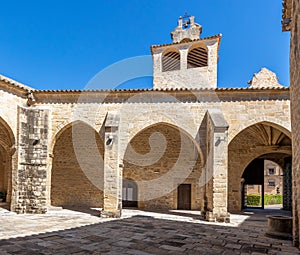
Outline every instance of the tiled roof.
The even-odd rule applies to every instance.
[[[238,91],[243,91],[247,92],[256,91],[254,92],[261,91],[267,91],[271,90],[280,91],[288,91],[290,87],[268,87],[256,88],[252,88],[246,87],[248,88],[218,88],[214,89],[202,88],[192,88],[194,89],[186,88],[176,88],[154,89],[151,88],[147,89],[129,89],[101,90],[49,90],[34,90],[33,92],[36,94],[43,93],[41,94],[50,93],[48,94],[55,93],[102,93],[120,93],[141,92],[185,92],[183,91],[190,92],[202,92],[200,91],[206,92],[204,91],[210,92],[214,91],[218,92],[227,91],[233,91],[231,92]]]
[[[0,80],[9,85],[10,85],[12,89],[15,89],[21,92],[22,96],[26,96],[30,93],[33,93],[34,95],[57,94],[57,95],[62,94],[75,94],[77,95],[83,93],[108,93],[119,94],[117,93],[123,94],[145,92],[168,92],[172,93],[181,92],[190,92],[188,93],[195,92],[249,92],[254,91],[252,92],[265,91],[289,91],[289,87],[273,87],[251,88],[250,87],[244,88],[218,88],[214,89],[204,88],[166,88],[162,89],[154,88],[127,89],[116,89],[108,90],[104,89],[94,90],[77,90],[79,89],[73,90],[72,89],[66,90],[37,90],[25,85],[15,81],[7,77],[0,75]]]
[[[192,42],[204,41],[214,39],[220,39],[222,38],[222,34],[218,34],[213,36],[202,38],[201,38],[187,42],[181,42],[166,44],[157,45],[153,45],[150,47],[152,52],[153,52],[153,49],[174,45],[181,45],[190,44]]]
[[[0,81],[2,81],[10,85],[12,85],[18,88],[28,91],[34,90],[34,89],[28,86],[18,82],[7,77],[2,75],[0,75]]]

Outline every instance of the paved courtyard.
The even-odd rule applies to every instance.
[[[43,254],[127,254],[137,255],[158,254],[300,254],[299,249],[292,247],[291,241],[280,240],[269,238],[264,235],[267,226],[266,215],[275,213],[275,210],[270,210],[237,214],[232,214],[232,222],[228,224],[222,223],[209,223],[201,219],[199,212],[193,211],[148,212],[137,210],[124,210],[122,219],[102,219],[98,217],[99,211],[95,209],[88,210],[74,209],[53,209],[45,215],[18,215],[8,211],[4,208],[0,208],[0,223],[1,227],[0,238],[0,255],[19,254],[30,254],[34,255]]]

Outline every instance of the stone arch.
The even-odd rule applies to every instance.
[[[180,126],[173,123],[173,121],[168,119],[163,116],[161,117],[163,118],[154,119],[156,118],[147,118],[150,120],[143,122],[139,123],[139,126],[135,126],[129,129],[128,132],[129,136],[127,138],[128,143],[136,136],[141,133],[146,129],[158,125],[163,124],[167,126],[177,128],[181,131],[190,139],[193,141],[198,150],[200,155],[201,163],[204,164],[204,156],[202,150],[199,145],[199,136],[198,138],[199,127],[196,125],[185,124],[184,122],[188,122],[188,119],[184,119],[181,124]]]
[[[260,116],[262,117],[257,117],[254,119],[245,120],[238,125],[233,128],[229,127],[229,137],[228,139],[229,143],[241,132],[248,127],[259,123],[265,123],[275,127],[279,129],[284,133],[290,137],[291,137],[291,130],[290,121],[281,121],[277,118],[279,117],[265,116]]]
[[[202,206],[203,199],[202,197],[204,193],[199,184],[199,180],[203,169],[203,162],[202,153],[195,140],[187,133],[179,127],[164,122],[160,122],[144,128],[137,133],[130,141],[127,146],[123,160],[124,165],[123,170],[123,178],[132,180],[137,183],[139,192],[138,197],[138,208],[177,209],[177,187],[181,184],[191,184],[192,193],[192,200],[191,209],[200,209]]]
[[[67,129],[71,127],[73,125],[77,123],[84,123],[88,126],[94,129],[94,127],[91,123],[81,120],[67,120],[69,121],[65,121],[62,123],[58,124],[50,142],[49,147],[49,153],[52,154],[54,146],[58,137]]]
[[[162,53],[162,72],[172,71],[176,70],[180,70],[180,58],[181,60],[180,52],[178,49],[174,48],[169,48]]]
[[[190,47],[187,56],[187,67],[188,69],[191,68],[203,67],[208,66],[208,49],[206,45],[202,44],[194,44],[194,45]]]
[[[0,144],[7,149],[13,148],[12,147],[14,144],[15,146],[15,137],[12,130],[5,120],[4,119],[0,117],[0,127],[1,131],[0,135]]]
[[[103,162],[104,152],[104,145],[101,136],[89,125],[82,121],[75,121],[68,124],[58,132],[55,138],[55,142],[53,148],[53,154],[51,176],[51,205],[69,207],[67,206],[103,207],[103,172],[104,166]]]
[[[247,166],[255,159],[262,157],[264,155],[269,154],[286,155],[286,157],[291,156],[291,133],[284,127],[274,123],[263,121],[264,122],[259,122],[249,126],[240,131],[230,142],[228,146],[228,201],[229,211],[241,210],[241,201],[242,175]]]
[[[4,119],[0,117],[0,192],[2,192],[7,195],[5,197],[6,202],[11,203],[12,197],[12,181],[13,161],[13,155],[15,152],[14,146],[15,144],[15,138],[12,130],[5,120]]]

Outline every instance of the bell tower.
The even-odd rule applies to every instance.
[[[217,71],[218,53],[221,36],[221,34],[205,38],[200,38],[202,31],[202,26],[196,23],[195,22],[195,17],[187,15],[178,18],[178,26],[171,32],[172,44],[155,45],[151,46],[151,50],[153,58],[153,79],[154,89],[179,89],[183,88],[194,89],[213,89],[217,87]]]
[[[194,22],[195,18],[192,16],[188,16],[186,13],[185,16],[181,17],[181,15],[178,20],[178,26],[171,33],[171,37],[173,41],[173,43],[177,43],[182,42],[185,38],[188,42],[188,40],[194,40],[199,39],[202,32],[202,26]]]

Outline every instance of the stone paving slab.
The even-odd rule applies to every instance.
[[[137,210],[123,210],[123,215],[121,219],[104,219],[92,214],[79,212],[79,208],[72,210],[52,210],[44,215],[20,215],[0,209],[0,255],[23,254],[41,255],[56,254],[60,255],[67,254],[124,254],[139,255],[162,254],[256,254],[300,254],[299,250],[292,246],[291,241],[272,239],[264,235],[267,226],[266,213],[232,214],[232,223],[210,223],[202,220],[199,212],[189,211],[149,212]]]

